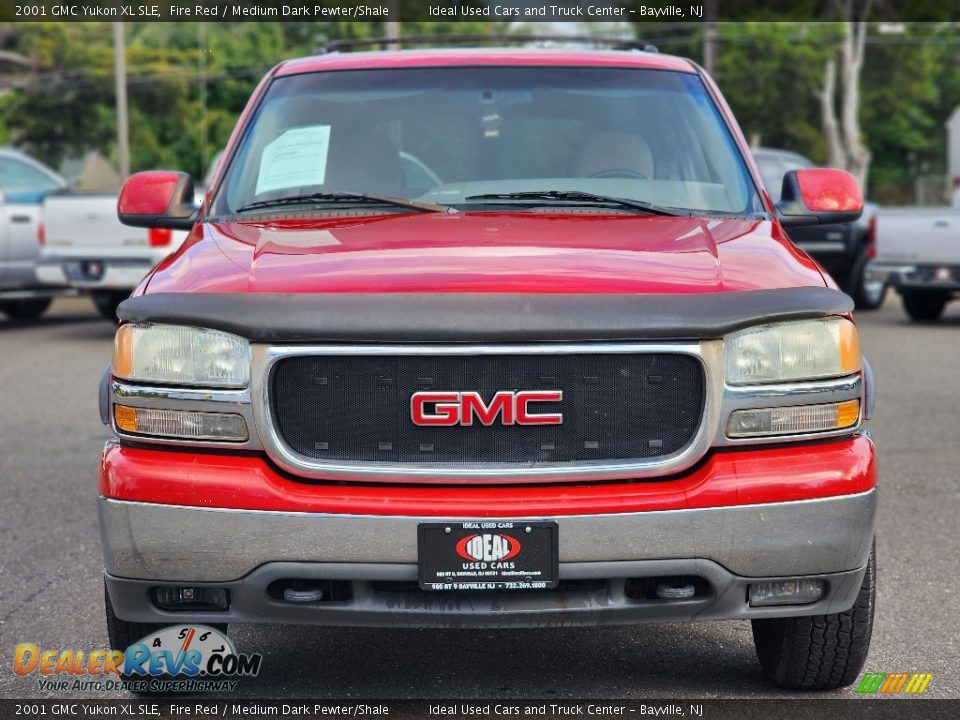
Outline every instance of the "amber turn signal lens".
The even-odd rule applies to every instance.
[[[114,417],[117,428],[125,432],[129,432],[133,433],[137,432],[137,413],[134,408],[121,405],[114,406]]]
[[[857,329],[855,325],[851,322],[843,322],[838,325],[838,342],[840,357],[840,366],[844,373],[850,374],[857,372],[861,369],[862,362]]]
[[[855,425],[859,419],[860,409],[860,400],[852,400],[847,402],[839,403],[837,411],[837,430]]]
[[[128,324],[118,329],[115,339],[115,346],[113,366],[113,375],[119,377],[128,377],[132,374],[133,338],[132,329]]]

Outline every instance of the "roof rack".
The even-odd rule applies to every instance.
[[[545,42],[558,42],[605,46],[623,50],[635,50],[654,53],[659,52],[657,47],[643,40],[618,38],[605,38],[577,35],[546,35],[512,34],[508,35],[496,34],[491,35],[471,34],[453,34],[449,35],[411,35],[393,38],[382,37],[378,38],[346,39],[333,40],[317,48],[316,54],[324,54],[361,47],[378,46],[385,48],[391,45],[436,45],[506,43]]]

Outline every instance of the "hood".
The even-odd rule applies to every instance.
[[[825,285],[817,265],[788,241],[779,228],[768,221],[555,212],[496,213],[468,212],[453,214],[410,214],[339,218],[304,218],[199,224],[179,252],[160,265],[149,283],[149,292],[402,293],[694,293]]]

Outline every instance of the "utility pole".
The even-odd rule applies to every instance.
[[[116,113],[117,153],[118,169],[121,180],[125,180],[130,174],[129,145],[129,131],[127,97],[127,84],[125,54],[124,24],[120,22],[113,22],[115,91],[116,97]]]
[[[199,126],[200,132],[201,178],[205,178],[208,170],[208,138],[207,99],[206,72],[206,54],[208,50],[206,43],[206,23],[197,23],[198,31],[199,63],[198,67],[199,83],[199,97],[201,108],[201,113]]]
[[[703,36],[703,65],[708,74],[713,75],[716,71],[717,51],[718,47],[717,8],[718,0],[705,0],[705,18]]]
[[[386,39],[391,40],[399,39],[401,33],[399,16],[400,12],[400,0],[387,0],[388,16],[390,19],[385,22],[385,27]],[[385,48],[392,50],[400,50],[400,43],[390,43]]]

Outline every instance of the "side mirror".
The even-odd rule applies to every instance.
[[[863,212],[863,197],[857,181],[849,172],[833,169],[801,169],[787,172],[784,176],[780,202],[777,207],[782,226],[792,226],[854,222]]]
[[[135,227],[162,228],[189,230],[195,222],[199,214],[199,209],[195,204],[193,181],[187,173],[173,171],[148,171],[134,174],[127,179],[122,186],[117,206],[119,219],[123,224]]]

